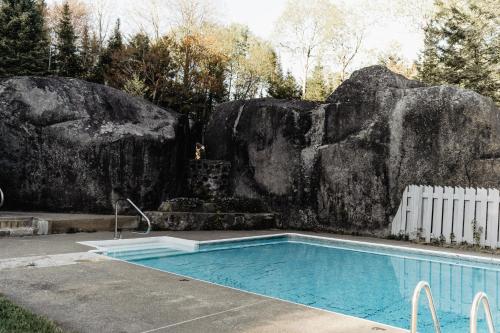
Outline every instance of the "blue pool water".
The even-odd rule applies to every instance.
[[[500,267],[492,264],[422,255],[406,252],[300,238],[277,237],[243,242],[220,243],[201,245],[197,252],[186,253],[165,249],[116,252],[108,255],[142,265],[190,277],[281,299],[404,328],[409,328],[411,296],[416,285],[420,280],[429,281],[432,290],[443,332],[468,332],[471,302],[476,292],[484,291],[488,294],[496,328],[500,327],[499,300]],[[432,320],[422,292],[419,325],[419,332],[433,332]],[[479,323],[480,329],[486,329],[482,319]]]

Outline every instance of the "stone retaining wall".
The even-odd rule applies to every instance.
[[[176,231],[199,230],[251,230],[275,228],[280,224],[276,215],[272,213],[212,213],[190,212],[160,212],[145,212],[152,223],[154,230],[171,230]]]
[[[191,160],[189,164],[189,169],[188,184],[190,192],[194,197],[205,198],[209,198],[224,197],[229,195],[229,175],[231,167],[231,163],[223,160],[207,160],[204,159],[200,160]]]

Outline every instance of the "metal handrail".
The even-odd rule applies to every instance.
[[[114,239],[121,239],[118,235],[118,202],[123,201],[127,202],[145,219],[148,225],[147,231],[143,232],[135,232],[133,233],[144,234],[149,234],[151,230],[151,223],[148,217],[134,204],[131,200],[127,198],[128,199],[119,199],[115,201],[115,222]]]
[[[427,281],[420,281],[415,288],[412,299],[411,327],[410,332],[413,333],[417,333],[417,323],[419,299],[420,295],[422,289],[424,289],[426,294],[434,325],[435,331],[437,333],[441,333],[440,326],[439,319],[438,319],[430,287]]]
[[[471,306],[470,317],[470,333],[477,333],[477,319],[480,302],[481,304],[482,302],[484,310],[488,327],[489,333],[495,333],[495,329],[494,326],[490,307],[487,295],[483,292],[478,292],[475,296]]]
[[[4,202],[4,194],[2,190],[1,189],[0,187],[0,208],[3,206]]]

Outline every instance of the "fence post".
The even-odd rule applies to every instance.
[[[442,204],[443,211],[442,218],[443,216],[443,221],[441,234],[445,239],[448,244],[451,242],[450,235],[453,229],[453,209],[454,191],[452,187],[445,187],[443,197],[443,206]]]
[[[488,223],[487,239],[485,245],[489,246],[493,249],[496,249],[498,246],[498,241],[499,219],[499,202],[500,204],[499,191],[496,189],[488,189],[487,210],[486,215],[487,213],[487,225]]]
[[[463,240],[472,245],[474,241],[473,237],[472,222],[475,218],[475,211],[476,189],[472,188],[465,188],[464,207],[464,227],[463,233],[464,235]]]
[[[475,206],[476,211],[475,212],[476,218],[477,232],[480,232],[480,240],[479,244],[484,247],[485,243],[485,239],[487,238],[487,227],[488,229],[487,222],[487,202],[488,194],[487,190],[483,188],[479,188],[476,192],[476,199],[475,203],[476,207]]]
[[[422,201],[422,231],[426,241],[429,242],[430,240],[431,229],[432,215],[432,207],[434,192],[434,188],[431,186],[425,186],[423,190]]]
[[[454,195],[454,209],[453,216],[454,214],[453,221],[454,219],[453,227],[453,231],[455,238],[456,243],[459,244],[463,241],[464,215],[464,208],[465,192],[464,188],[460,187],[456,187]]]
[[[429,242],[431,238],[438,238],[441,234],[442,227],[443,221],[442,221],[443,191],[443,187],[439,186],[434,187],[433,204],[433,212],[432,217],[431,228],[429,236]]]

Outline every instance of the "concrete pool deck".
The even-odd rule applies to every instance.
[[[81,241],[98,240],[108,240],[112,238],[112,232],[65,234],[17,238],[0,238],[0,292],[16,303],[56,321],[62,328],[72,332],[247,332],[334,332],[405,332],[403,330],[355,318],[328,312],[194,280],[183,278],[179,276],[109,259],[87,252],[92,248],[76,243]],[[208,240],[285,233],[282,229],[261,231],[202,231],[180,232],[154,232],[149,236],[162,236],[166,235],[193,240]],[[432,247],[404,242],[362,237],[344,236],[321,233],[300,232],[306,234],[395,245],[407,247],[440,250],[447,252],[472,254],[462,250]],[[125,232],[123,238],[136,238],[145,236]],[[488,257],[495,255],[474,252],[473,254]]]

